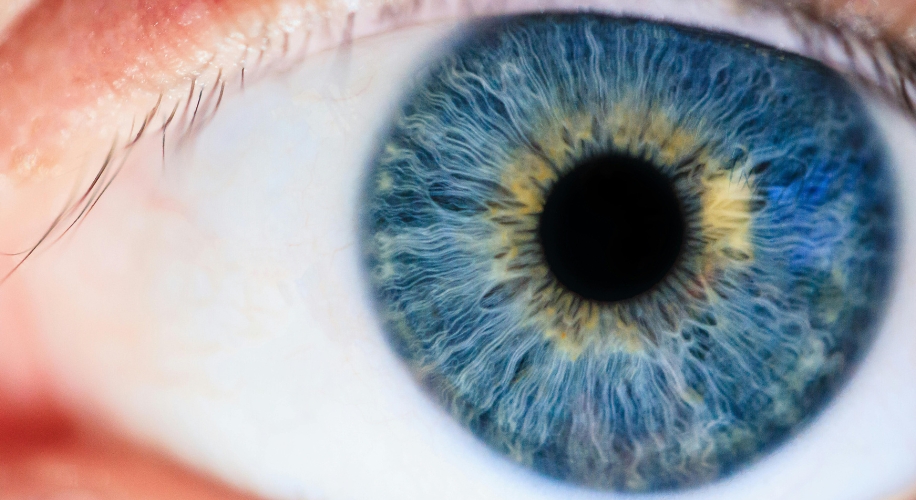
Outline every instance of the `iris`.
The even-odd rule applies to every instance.
[[[429,66],[398,110],[371,163],[363,205],[362,238],[367,272],[380,317],[396,351],[454,417],[497,451],[546,475],[595,488],[642,491],[692,487],[721,477],[753,461],[797,432],[837,391],[868,344],[889,290],[897,222],[885,147],[856,92],[839,75],[816,62],[731,36],[649,21],[587,14],[503,17],[474,26]]]

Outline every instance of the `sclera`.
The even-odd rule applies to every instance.
[[[217,117],[192,140],[168,151],[163,166],[155,135],[133,154],[123,174],[78,231],[31,262],[22,277],[55,368],[72,398],[129,432],[237,484],[277,498],[526,498],[607,498],[615,495],[572,488],[537,476],[491,453],[435,406],[389,350],[365,294],[356,243],[356,206],[366,161],[377,135],[417,66],[447,35],[450,24],[432,24],[356,41],[348,50],[313,55],[291,73],[250,84],[242,95],[225,101]],[[875,346],[834,404],[811,426],[782,449],[732,479],[701,489],[651,498],[867,498],[890,492],[912,480],[916,467],[916,393],[905,384],[916,376],[916,334],[907,330],[916,320],[909,306],[916,298],[916,271],[906,254],[913,245],[914,201],[903,195],[900,278]],[[875,104],[898,163],[902,192],[916,183],[916,170],[905,163],[916,154],[913,124]]]

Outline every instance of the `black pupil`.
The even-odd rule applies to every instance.
[[[549,268],[564,286],[587,299],[610,302],[629,299],[649,290],[665,277],[678,258],[684,235],[684,219],[676,193],[670,181],[652,165],[642,160],[620,155],[605,155],[592,158],[576,167],[558,180],[548,195],[540,221],[539,234]]]

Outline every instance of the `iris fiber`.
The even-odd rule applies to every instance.
[[[500,17],[474,26],[430,64],[397,111],[371,164],[363,206],[362,240],[368,276],[381,320],[395,349],[439,401],[461,423],[502,454],[541,473],[594,488],[641,491],[690,487],[721,478],[758,458],[796,432],[833,397],[868,344],[886,298],[893,262],[896,221],[885,147],[857,94],[840,76],[816,62],[735,37],[650,21],[589,14]],[[676,199],[679,218],[653,237],[678,240],[676,254],[665,270],[626,293],[592,294],[559,277],[541,233],[551,193],[591,158],[626,157],[665,181]]]

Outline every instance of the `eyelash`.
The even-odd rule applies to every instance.
[[[800,37],[802,44],[799,54],[818,60],[839,71],[871,94],[904,111],[909,118],[916,120],[916,53],[897,37],[893,36],[887,27],[872,19],[874,31],[869,33],[812,2],[799,4],[785,0],[740,0],[743,5],[755,10],[774,15],[787,22],[791,31]],[[226,93],[229,80],[223,76],[223,68],[210,67],[210,63],[205,63],[200,74],[216,70],[216,75],[211,84],[201,84],[202,76],[192,79],[189,91],[169,106],[165,105],[166,98],[163,93],[149,112],[144,115],[138,127],[136,118],[126,140],[115,137],[101,166],[97,169],[89,186],[72,199],[31,246],[22,251],[4,255],[21,258],[0,280],[0,286],[11,276],[41,247],[55,244],[84,220],[120,172],[134,146],[147,135],[154,132],[161,134],[162,163],[165,168],[167,139],[178,147],[191,140],[215,116]],[[264,65],[265,57],[276,48],[268,35],[263,36],[259,49],[246,48],[239,62],[238,91],[243,93],[247,83],[263,75],[295,66],[298,61],[315,51],[309,51],[310,32],[305,30],[300,49],[293,54],[289,31],[284,31],[279,42],[279,53],[276,59]],[[422,6],[414,3],[412,12],[396,11],[390,6],[381,7],[377,16],[392,28],[408,26]],[[344,52],[354,40],[355,11],[346,16],[343,29],[333,46]],[[253,69],[259,72],[253,75],[247,64],[253,54]],[[159,126],[152,124],[157,118],[162,119]]]
[[[803,44],[802,54],[818,60],[843,72],[846,77],[905,112],[912,119],[916,119],[916,103],[913,96],[916,91],[916,53],[901,38],[890,33],[890,28],[876,19],[869,17],[871,31],[862,28],[862,23],[854,24],[852,20],[828,14],[814,2],[791,6],[787,1],[765,2],[761,0],[748,0],[750,4],[761,10],[774,12],[788,22],[792,30],[800,36]]]

